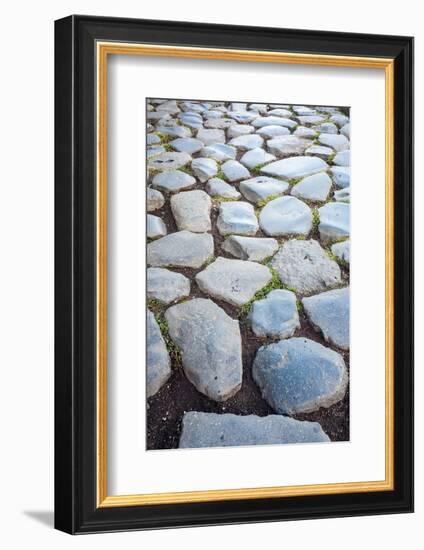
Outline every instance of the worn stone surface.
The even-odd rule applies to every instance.
[[[163,172],[154,176],[152,182],[152,187],[159,189],[163,191],[171,192],[175,192],[192,187],[197,183],[194,177],[186,173],[179,170],[172,170]]]
[[[242,135],[236,138],[230,140],[229,144],[241,150],[248,150],[257,148],[262,146],[264,142],[263,138],[257,134],[249,134],[245,135]]]
[[[287,338],[291,337],[300,325],[295,293],[284,289],[277,289],[269,293],[265,299],[255,301],[252,305],[249,315],[249,319],[252,330],[257,336],[264,337],[268,336],[272,338]]]
[[[217,228],[221,235],[237,234],[251,236],[255,235],[259,228],[257,219],[252,205],[245,202],[233,201],[221,203],[217,223],[216,222]]]
[[[341,400],[347,391],[348,375],[345,363],[342,356],[338,353],[311,340],[304,338],[292,338],[287,340],[261,347],[256,354],[252,370],[253,377],[260,389],[264,398],[277,413],[284,414],[292,414],[315,411],[322,407],[328,407]]]
[[[147,214],[146,221],[146,230],[147,238],[152,239],[156,239],[165,236],[167,233],[167,229],[165,224],[161,218],[157,216],[151,214]]]
[[[347,240],[333,244],[331,248],[332,253],[338,258],[348,264],[350,263],[350,241],[348,238]]]
[[[182,352],[182,362],[185,374],[191,383],[202,393],[216,401],[224,401],[230,398],[240,389],[242,382],[242,355],[240,331],[238,322],[227,315],[224,310],[208,299],[196,298],[184,303],[171,306],[165,313],[170,337],[180,348]]]
[[[293,289],[302,295],[308,295],[313,293],[320,292],[338,285],[341,283],[341,274],[339,266],[335,261],[330,259],[328,255],[316,240],[290,240],[283,244],[280,249],[272,259],[271,264],[276,270],[282,283]]]
[[[221,165],[221,169],[225,176],[227,180],[231,182],[238,181],[242,179],[249,178],[250,176],[248,169],[239,162],[235,160],[229,160]]]
[[[200,268],[214,253],[214,242],[212,236],[206,233],[199,234],[186,231],[180,231],[168,235],[148,244],[147,247],[147,263],[151,266],[160,266]]]
[[[340,130],[340,133],[346,137],[350,139],[350,123],[346,123]]]
[[[170,202],[173,215],[179,230],[187,230],[199,233],[210,231],[211,227],[210,213],[212,205],[211,199],[205,191],[199,190],[193,190],[180,193],[172,196]]]
[[[214,297],[225,301],[236,306],[240,306],[251,300],[257,291],[264,287],[271,279],[271,273],[268,267],[254,262],[240,260],[236,260],[220,257],[196,275],[196,281],[200,289],[204,292]]]
[[[290,196],[285,196],[273,200],[266,204],[259,215],[259,220],[260,226],[264,233],[270,236],[299,235],[306,235],[312,230],[312,214],[311,210],[305,203],[294,197]]]
[[[184,275],[162,268],[151,267],[147,269],[147,295],[148,299],[154,299],[166,304],[172,303],[190,295],[190,280]]]
[[[203,183],[215,176],[218,172],[218,166],[215,160],[211,158],[197,158],[192,161],[191,167],[196,177]]]
[[[191,162],[192,158],[188,153],[170,152],[167,152],[156,155],[148,160],[148,168],[149,168],[161,171],[175,170],[184,166]]]
[[[322,172],[305,178],[291,188],[291,195],[303,199],[314,201],[326,201],[331,188],[331,179],[326,173]]]
[[[305,155],[315,156],[324,160],[327,160],[330,156],[334,154],[334,150],[328,147],[318,145],[314,145],[305,150]]]
[[[291,129],[296,127],[297,123],[293,120],[285,117],[271,116],[265,117],[259,117],[255,119],[252,123],[253,127],[260,128],[265,126],[276,125],[283,126],[287,127]]]
[[[343,135],[339,134],[335,135],[336,134],[331,134],[321,133],[317,139],[324,145],[331,147],[336,151],[341,151],[349,149],[349,140]]]
[[[242,181],[240,184],[240,190],[245,198],[253,202],[257,203],[275,195],[280,195],[284,193],[288,190],[289,186],[287,183],[277,179],[265,176],[259,176],[257,177]]]
[[[306,115],[298,116],[297,118],[300,124],[303,125],[315,125],[324,122],[325,118],[323,116],[316,114],[318,115]]]
[[[173,137],[178,138],[183,138],[190,137],[192,134],[190,129],[184,126],[174,125],[176,126],[160,126],[156,128],[157,132],[164,135]]]
[[[179,443],[179,448],[203,448],[258,445],[269,445],[303,443],[319,443],[331,441],[317,422],[300,421],[280,415],[269,415],[265,417],[261,417],[254,415],[247,415],[221,414],[191,411],[184,414],[182,426],[182,431]]]
[[[146,326],[147,349],[146,366],[146,393],[147,397],[151,397],[156,394],[159,390],[167,381],[171,375],[171,364],[167,348],[153,313],[147,309]]]
[[[203,143],[199,140],[195,138],[178,138],[170,142],[170,145],[175,149],[180,152],[185,152],[191,155],[191,154],[195,153],[199,151],[203,148]]]
[[[253,126],[246,124],[234,124],[234,122],[233,122],[228,129],[227,134],[228,138],[236,138],[242,135],[245,135],[253,133],[255,129]]]
[[[297,157],[292,157],[273,162],[261,168],[261,172],[267,175],[283,177],[287,179],[303,177],[305,176],[328,170],[328,164],[323,160],[319,158],[307,156],[299,156]]]
[[[264,127],[258,129],[256,133],[260,135],[265,138],[274,138],[279,136],[283,136],[290,135],[290,131],[287,127],[283,126],[275,125],[270,125],[268,126],[262,126]]]
[[[283,156],[292,155],[302,155],[305,151],[312,143],[311,141],[295,136],[291,135],[289,136],[281,136],[268,140],[267,145],[269,151],[275,155]]]
[[[218,143],[214,143],[203,148],[201,152],[202,156],[210,158],[220,162],[225,161],[231,159],[235,159],[237,151],[235,147],[229,145]]]
[[[224,130],[220,129],[208,129],[200,128],[197,133],[197,138],[205,144],[203,145],[209,145],[217,143],[225,143],[226,139],[225,138],[225,134]]]
[[[318,133],[315,129],[308,127],[298,126],[294,132],[293,133],[294,136],[310,139],[313,139],[317,137]]]
[[[229,184],[223,180],[219,178],[211,178],[206,185],[206,190],[211,196],[215,197],[217,196],[226,198],[237,199],[241,197],[241,195],[234,186]]]
[[[339,152],[334,156],[333,163],[339,166],[350,166],[350,150],[347,150]]]
[[[147,159],[150,159],[159,155],[166,152],[166,150],[163,146],[159,145],[155,145],[153,146],[147,147],[147,149],[146,153]]]
[[[350,232],[350,208],[349,204],[341,202],[334,202],[326,204],[318,210],[320,219],[319,228],[320,237],[322,242],[326,242],[344,237],[348,237]]]
[[[350,201],[350,187],[346,187],[346,188],[334,191],[334,200],[340,202],[345,202],[349,203]]]
[[[240,161],[246,167],[251,169],[264,164],[272,161],[277,158],[273,155],[268,153],[261,148],[257,148],[246,152],[241,158]]]
[[[222,245],[222,249],[238,259],[261,262],[275,254],[278,248],[278,240],[271,238],[263,238],[247,237],[235,235],[231,235],[226,239]]]
[[[334,166],[329,170],[334,180],[336,187],[341,188],[345,188],[350,187],[350,168],[346,166]]]
[[[146,191],[147,212],[151,212],[160,209],[164,205],[165,201],[163,194],[159,191],[155,189],[148,187]]]
[[[314,327],[321,331],[326,341],[335,346],[343,350],[348,350],[350,341],[349,334],[349,323],[350,319],[349,314],[349,287],[331,290],[302,300],[303,306],[307,316]]]

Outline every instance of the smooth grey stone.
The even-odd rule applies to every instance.
[[[213,237],[207,233],[193,233],[185,230],[170,234],[147,245],[147,264],[151,266],[165,266],[200,268],[214,253],[214,244]]]
[[[346,123],[340,130],[340,133],[349,139],[350,139],[350,123]]]
[[[305,151],[312,143],[310,140],[306,140],[302,138],[295,136],[291,135],[289,136],[283,136],[277,137],[272,139],[267,142],[267,147],[270,152],[276,155],[302,155]]]
[[[326,201],[331,188],[332,183],[330,177],[324,172],[322,172],[305,178],[291,188],[291,195],[296,197],[312,201]]]
[[[199,140],[195,138],[178,138],[170,142],[170,145],[175,149],[180,152],[185,152],[191,154],[195,153],[199,151],[203,148],[203,143]]]
[[[165,224],[162,219],[158,217],[151,214],[147,214],[146,226],[146,230],[147,238],[152,239],[156,239],[165,236],[167,233],[167,229]]]
[[[166,148],[160,145],[155,145],[157,146],[153,146],[147,147],[146,151],[146,155],[147,159],[150,159],[156,156],[166,152]]]
[[[179,193],[172,196],[170,202],[172,212],[179,230],[186,230],[198,233],[209,231],[211,227],[210,213],[212,205],[212,201],[207,193],[201,190],[195,190]]]
[[[205,147],[201,150],[201,154],[203,157],[212,158],[215,160],[220,162],[231,159],[235,159],[237,151],[236,148],[222,143],[215,143]]]
[[[194,177],[184,172],[177,170],[170,171],[166,171],[159,174],[155,175],[152,181],[152,186],[161,190],[172,192],[177,192],[183,189],[189,188],[195,185],[196,181]]]
[[[167,381],[171,374],[170,360],[166,345],[156,320],[152,312],[147,309],[146,326],[146,378],[146,391],[147,397],[151,397],[156,394],[159,390]]]
[[[274,108],[276,109],[271,109],[268,113],[268,115],[276,116],[285,118],[289,118],[292,116],[292,112],[287,109],[283,108]]]
[[[241,195],[234,186],[231,185],[219,178],[211,178],[206,185],[206,190],[211,196],[216,197],[216,196],[226,198],[237,199],[241,197]]]
[[[152,158],[148,160],[148,168],[163,171],[175,170],[184,166],[191,162],[192,158],[189,154],[185,153],[175,152],[166,152]]]
[[[200,103],[196,102],[186,101],[180,104],[181,109],[184,111],[189,112],[191,111],[197,113],[203,113],[206,109],[206,107]]]
[[[283,126],[275,125],[270,125],[268,126],[262,126],[264,127],[260,128],[257,130],[257,134],[258,134],[265,138],[272,138],[280,136],[290,135],[290,131],[287,127]]]
[[[302,115],[297,117],[297,119],[302,126],[305,125],[313,125],[318,124],[324,122],[325,118],[325,117],[318,115]]]
[[[215,160],[211,158],[197,158],[192,161],[191,166],[192,169],[197,178],[203,183],[215,176],[218,172],[218,166]]]
[[[337,126],[342,127],[346,124],[349,123],[349,117],[343,114],[339,113],[336,113],[330,117],[330,121],[336,124]]]
[[[251,110],[256,111],[260,114],[267,114],[268,108],[269,107],[265,104],[255,103],[251,103],[248,109]]]
[[[264,142],[263,138],[259,135],[255,134],[250,134],[246,135],[243,135],[236,138],[230,140],[229,144],[238,148],[242,150],[248,150],[257,148],[262,146]]]
[[[222,245],[222,249],[237,258],[244,260],[261,262],[274,254],[278,249],[278,240],[271,238],[260,238],[231,235],[226,239]]]
[[[225,132],[221,129],[208,129],[200,128],[197,133],[197,139],[203,142],[205,146],[217,143],[225,143],[226,139],[225,138]]]
[[[334,178],[335,186],[342,189],[350,187],[350,167],[342,166],[333,166],[330,170],[330,172]]]
[[[319,142],[325,145],[333,148],[337,152],[349,149],[349,141],[344,135],[338,134],[337,135],[331,134],[321,133],[318,138]]]
[[[296,414],[316,411],[321,407],[327,408],[343,399],[347,390],[348,375],[345,363],[342,356],[338,353],[311,340],[302,337],[285,340],[259,348],[253,364],[252,373],[255,381],[261,390],[263,397],[275,411],[281,414]]]
[[[168,100],[163,103],[160,104],[156,107],[157,111],[163,111],[172,114],[176,114],[180,112],[180,109],[177,104],[176,100]]]
[[[159,191],[155,189],[148,187],[146,191],[147,212],[151,212],[160,209],[164,205],[165,201],[163,194]]]
[[[223,112],[218,110],[209,110],[203,112],[203,117],[206,119],[211,119],[222,118],[223,116]]]
[[[303,295],[307,295],[326,290],[340,284],[341,280],[341,274],[340,269],[337,263],[330,259],[328,255],[316,240],[290,240],[283,244],[280,249],[273,258],[271,264],[277,272],[282,283],[293,289]]]
[[[275,116],[269,116],[265,117],[259,117],[255,119],[252,123],[253,127],[259,128],[272,125],[283,126],[290,128],[295,128],[298,124],[293,120],[288,118]]]
[[[318,133],[315,129],[301,126],[298,126],[294,132],[293,135],[298,136],[296,137],[310,138],[314,139],[318,134]]]
[[[176,125],[174,126],[160,126],[156,128],[156,131],[162,134],[177,138],[182,138],[191,137],[191,133],[190,129],[184,126]]]
[[[293,109],[297,115],[302,116],[309,116],[314,115],[316,114],[316,110],[312,108],[305,106],[293,106]]]
[[[146,116],[147,120],[155,122],[159,121],[161,123],[171,118],[169,114],[170,113],[153,111],[151,112],[147,112]]]
[[[249,123],[256,119],[258,117],[258,113],[257,113],[253,111],[233,111],[235,112],[230,112],[229,111],[228,116],[234,120],[239,123]]]
[[[234,138],[238,137],[242,135],[245,135],[253,133],[255,128],[253,126],[245,124],[234,124],[234,123],[228,128],[227,133],[228,138]]]
[[[349,203],[350,201],[350,187],[346,187],[346,188],[338,190],[334,192],[334,199],[339,202],[345,202]]]
[[[253,302],[251,310],[248,317],[251,325],[252,330],[257,336],[264,337],[268,336],[274,338],[287,338],[291,337],[300,325],[296,300],[296,296],[293,292],[282,289],[271,291],[264,299]]]
[[[208,120],[204,123],[204,127],[208,129],[223,129],[229,128],[233,123],[234,125],[234,120],[230,118],[222,118],[218,119],[212,119]]]
[[[318,229],[320,234],[320,238],[322,242],[326,242],[343,237],[349,236],[350,228],[350,205],[342,202],[331,202],[318,209],[320,221]]]
[[[231,106],[231,111],[246,111],[247,107],[247,103],[237,102],[232,102],[230,108]]]
[[[316,127],[317,131],[321,133],[334,134],[338,134],[338,128],[334,123],[330,122],[324,122]]]
[[[348,265],[350,262],[350,241],[348,238],[347,240],[333,244],[331,248],[332,253],[341,260],[347,263]]]
[[[204,292],[218,299],[221,299],[235,306],[241,306],[249,301],[254,297],[255,293],[269,283],[272,277],[269,268],[258,263],[254,262],[218,257],[214,262],[209,265],[202,271],[197,274],[195,278],[200,289]]]
[[[221,203],[219,213],[217,220],[217,228],[221,235],[238,234],[252,236],[256,234],[259,228],[257,219],[252,205],[248,203],[239,201]]]
[[[288,158],[271,163],[261,169],[261,172],[268,175],[284,177],[288,179],[303,177],[329,169],[327,163],[321,159],[315,157],[299,156]]]
[[[346,150],[344,151],[338,152],[335,156],[332,162],[337,165],[347,167],[345,166],[350,166],[350,150]]]
[[[148,134],[146,138],[147,145],[151,145],[160,144],[161,142],[160,137],[155,134]]]
[[[287,183],[277,179],[266,176],[259,176],[254,178],[242,181],[239,188],[243,195],[250,201],[257,203],[262,200],[264,200],[271,196],[283,194],[290,187]]]
[[[185,125],[195,129],[200,129],[203,125],[203,120],[201,116],[196,114],[197,113],[184,113],[179,117],[181,122]]]
[[[329,343],[343,350],[349,350],[350,337],[349,336],[349,324],[350,320],[349,311],[349,287],[339,289],[331,290],[302,300],[304,309],[309,320],[314,327],[322,332],[324,339]]]
[[[170,271],[164,268],[150,267],[147,271],[146,288],[147,286],[147,298],[157,300],[165,304],[169,304],[182,298],[189,296],[190,292],[190,280],[182,274]]]
[[[312,230],[312,213],[310,207],[295,197],[289,196],[285,196],[273,200],[266,204],[262,210],[259,217],[260,228],[268,235],[272,236],[297,235],[306,235]]]
[[[270,415],[263,417],[252,415],[241,416],[232,414],[220,414],[190,411],[184,414],[182,424],[182,431],[179,443],[179,448],[204,448],[261,445],[269,445],[330,442],[330,440],[317,422],[300,421],[280,415]]]
[[[270,162],[276,159],[274,155],[267,153],[264,149],[260,148],[256,148],[246,152],[241,158],[240,162],[248,168],[253,168],[260,165]]]
[[[189,381],[202,393],[216,401],[225,401],[238,392],[242,383],[242,355],[240,329],[238,321],[234,320],[212,301],[208,299],[196,298],[184,303],[172,306],[165,312],[170,338],[182,349],[182,362],[184,371]]]
[[[250,174],[246,167],[239,162],[235,160],[229,160],[221,165],[221,169],[227,179],[231,182],[238,181],[250,177]]]
[[[324,159],[322,160],[327,160],[329,156],[333,155],[334,154],[334,150],[328,147],[317,145],[312,145],[312,146],[307,149],[306,148],[305,154],[308,155],[314,156]]]

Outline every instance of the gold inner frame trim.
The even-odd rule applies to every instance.
[[[386,491],[394,489],[394,266],[394,82],[394,60],[389,58],[358,57],[245,50],[170,46],[100,41],[96,43],[97,65],[97,232],[97,337],[96,347],[97,373],[97,507],[138,506],[156,504],[165,504],[298,496]],[[385,69],[385,124],[386,128],[385,159],[385,232],[386,236],[385,247],[385,335],[385,480],[374,481],[248,488],[108,496],[107,490],[107,104],[107,63],[109,55],[129,55],[207,59],[360,68]]]

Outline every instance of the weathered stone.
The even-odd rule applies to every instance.
[[[259,227],[257,219],[252,205],[245,202],[234,201],[230,202],[225,202],[220,204],[219,215],[217,221],[217,228],[221,235],[235,234],[252,236],[255,235]]]
[[[218,118],[218,119],[223,117],[223,113],[222,111],[214,110],[207,110],[209,111],[204,111],[203,116],[206,119],[214,119]]]
[[[342,202],[333,202],[326,204],[318,210],[320,220],[319,227],[320,238],[322,242],[326,242],[343,237],[349,236],[350,228],[350,205]]]
[[[165,224],[161,218],[157,216],[151,214],[147,214],[146,225],[146,232],[147,238],[152,239],[156,239],[165,236],[167,233],[167,229]]]
[[[296,157],[292,157],[270,163],[261,169],[262,173],[273,176],[280,176],[288,179],[302,177],[314,174],[328,169],[327,163],[321,159],[315,157],[301,156]]]
[[[146,350],[147,354],[146,361],[146,391],[147,397],[151,397],[156,394],[169,378],[171,374],[170,359],[165,343],[155,318],[152,312],[147,309],[146,328]]]
[[[350,167],[340,166],[333,166],[330,170],[335,182],[336,187],[341,188],[345,188],[350,186]]]
[[[315,115],[317,111],[316,110],[306,106],[293,106],[293,109],[297,115],[302,116],[310,116]]]
[[[271,125],[269,126],[265,126],[261,128],[258,129],[256,133],[260,135],[265,138],[273,138],[277,137],[290,135],[290,131],[287,127],[281,126]]]
[[[349,336],[349,287],[339,289],[331,290],[302,300],[305,312],[309,320],[314,327],[322,332],[325,340],[343,350],[348,350],[350,341]]]
[[[350,123],[346,123],[340,130],[340,133],[345,136],[345,137],[350,138]]]
[[[336,113],[330,117],[330,121],[336,124],[337,126],[342,127],[346,124],[349,123],[349,117],[345,115],[340,113]]]
[[[346,150],[344,151],[338,152],[335,156],[332,162],[337,165],[347,167],[345,166],[350,166],[350,150]]]
[[[260,128],[266,126],[275,125],[284,126],[290,128],[295,128],[298,124],[293,120],[285,117],[271,116],[265,117],[259,117],[255,119],[252,123],[253,127]]]
[[[240,260],[236,260],[219,257],[216,260],[196,275],[196,281],[200,289],[204,292],[218,299],[221,299],[235,306],[240,306],[251,300],[257,291],[264,287],[272,278],[269,268],[263,265],[253,262]]]
[[[210,213],[212,205],[211,199],[207,193],[201,190],[194,190],[176,194],[172,196],[170,201],[172,212],[179,230],[186,230],[198,233],[209,231],[211,227]]]
[[[154,299],[166,304],[171,303],[185,297],[189,296],[190,292],[190,280],[182,274],[176,273],[163,268],[151,267],[147,269],[147,280],[146,284],[147,288],[147,295],[148,299]]]
[[[314,145],[305,150],[305,154],[308,155],[314,156],[327,160],[329,156],[333,155],[334,154],[334,150],[328,147],[316,145]]]
[[[270,201],[262,210],[259,217],[260,228],[268,235],[272,236],[297,235],[306,235],[312,230],[312,213],[310,208],[304,203],[295,197],[289,196],[285,196]]]
[[[267,147],[270,152],[276,155],[302,155],[305,151],[312,143],[311,141],[300,138],[296,136],[291,135],[289,136],[280,136],[272,139],[267,142]]]
[[[247,103],[238,102],[234,102],[232,103],[231,104],[231,111],[246,111],[247,107]]]
[[[316,129],[321,133],[334,134],[338,134],[338,129],[336,125],[334,123],[330,122],[325,122],[316,127]]]
[[[223,129],[229,128],[233,123],[234,125],[234,120],[226,117],[227,118],[216,118],[208,120],[204,123],[204,127],[210,129]]]
[[[349,149],[349,140],[343,135],[339,134],[335,135],[336,134],[331,134],[321,133],[318,138],[319,142],[327,146],[332,147],[336,151],[341,151]]]
[[[197,129],[201,128],[203,125],[203,120],[201,116],[196,113],[192,113],[186,112],[188,113],[183,113],[179,118],[183,124],[192,128]]]
[[[249,123],[251,122],[258,117],[258,113],[257,113],[253,111],[236,111],[234,112],[229,112],[228,114],[231,118],[239,123]]]
[[[331,188],[332,183],[330,177],[324,172],[322,172],[305,178],[291,188],[291,195],[304,199],[312,201],[326,201]]]
[[[249,200],[256,203],[269,197],[283,194],[290,187],[287,183],[277,179],[265,176],[259,176],[254,178],[242,181],[240,184],[240,190],[245,197]]]
[[[204,157],[211,158],[215,160],[220,162],[236,158],[236,154],[237,152],[236,148],[225,144],[215,143],[205,147],[201,151],[201,155]]]
[[[197,138],[205,144],[203,145],[209,145],[217,143],[225,143],[225,132],[221,129],[208,129],[200,128],[197,133]]]
[[[315,129],[307,127],[300,126],[299,125],[293,133],[293,135],[298,136],[296,137],[309,138],[314,139],[318,134],[318,133]]]
[[[151,111],[153,112],[148,112],[146,116],[147,120],[152,121],[150,122],[155,122],[159,121],[160,124],[164,123],[166,120],[171,118],[169,114],[170,113]]]
[[[338,190],[334,192],[334,199],[339,202],[345,202],[349,203],[350,201],[350,187],[346,187],[346,188]]]
[[[152,158],[148,160],[148,167],[152,169],[163,171],[175,170],[184,166],[191,162],[192,158],[189,154],[185,153],[175,152],[165,152]]]
[[[147,263],[151,266],[167,266],[199,268],[210,258],[214,255],[214,242],[212,236],[207,233],[198,234],[187,231],[180,231],[168,235],[148,244],[147,247]]]
[[[253,168],[275,160],[276,158],[274,155],[267,153],[264,149],[260,148],[255,148],[245,153],[240,160],[243,165],[249,168]]]
[[[161,190],[172,192],[177,192],[183,189],[187,189],[194,186],[196,182],[195,178],[188,174],[184,172],[177,170],[172,170],[170,171],[166,171],[159,174],[155,175],[152,181],[152,186]]]
[[[226,239],[222,245],[222,249],[238,259],[261,262],[273,255],[278,249],[278,240],[271,238],[260,238],[231,235]]]
[[[348,377],[347,369],[342,356],[334,351],[306,338],[293,338],[261,347],[256,354],[252,370],[253,378],[261,390],[263,397],[275,411],[281,414],[296,414],[316,411],[321,407],[327,408],[343,399],[346,392]]]
[[[308,295],[314,293],[323,291],[338,285],[341,281],[341,274],[340,269],[337,263],[330,259],[328,255],[316,240],[290,240],[284,244],[273,258],[271,263],[276,270],[282,283],[293,289],[303,295]]]
[[[191,155],[191,154],[195,153],[199,151],[203,148],[203,143],[199,140],[195,138],[178,138],[170,142],[170,145],[175,149],[180,152],[185,152]]]
[[[236,147],[241,150],[248,150],[257,148],[262,146],[264,141],[260,135],[256,134],[249,134],[245,135],[242,135],[236,138],[234,138],[228,143],[231,145]]]
[[[160,137],[155,134],[148,134],[146,138],[147,145],[151,145],[160,144],[161,142]]]
[[[211,178],[206,185],[206,189],[208,193],[212,196],[216,196],[225,198],[236,199],[242,197],[235,187],[229,184],[223,180],[219,178]]]
[[[217,164],[215,160],[211,158],[197,158],[192,161],[191,167],[194,173],[199,180],[203,183],[215,176],[218,172],[218,168]]]
[[[350,241],[349,239],[344,241],[336,243],[331,246],[331,250],[334,255],[344,262],[348,264],[350,263]]]
[[[256,111],[261,114],[267,114],[267,112],[268,108],[266,104],[255,103],[251,103],[253,104],[250,104],[249,109],[250,110]]]
[[[296,296],[293,292],[282,289],[271,291],[264,299],[253,302],[251,310],[248,317],[251,325],[252,330],[257,336],[264,337],[268,336],[274,338],[287,338],[291,337],[300,325],[296,300]]]
[[[177,138],[183,138],[190,137],[191,133],[190,129],[185,126],[176,125],[174,126],[160,126],[156,128],[156,131],[164,135],[165,135]]]
[[[227,179],[231,182],[238,181],[242,179],[250,177],[250,174],[246,167],[239,162],[235,160],[229,160],[222,164],[221,169]]]
[[[180,107],[182,110],[187,112],[202,113],[206,110],[205,106],[197,102],[185,101],[180,104]]]
[[[163,194],[159,191],[155,189],[148,187],[146,191],[147,212],[151,212],[160,209],[164,205],[165,201]]]
[[[292,112],[287,109],[283,108],[274,108],[276,109],[271,109],[268,113],[268,115],[271,115],[285,118],[289,118],[292,116]]]
[[[303,116],[298,116],[297,118],[300,124],[303,125],[313,125],[321,123],[326,119],[322,116],[318,115],[305,115]]]
[[[211,300],[198,298],[170,307],[165,314],[171,339],[181,348],[183,369],[190,382],[202,393],[216,401],[224,401],[233,396],[240,389],[242,382],[242,356],[240,330],[238,322],[230,317]]]
[[[148,160],[154,157],[166,152],[166,148],[160,145],[156,145],[154,146],[147,147],[146,152],[146,156]]]
[[[180,109],[177,104],[176,100],[168,100],[160,104],[156,107],[157,111],[161,111],[166,112],[172,114],[176,114],[180,112]]]
[[[263,417],[252,415],[240,416],[232,414],[221,414],[189,411],[184,414],[179,444],[179,448],[203,448],[258,445],[268,445],[329,442],[330,440],[317,422],[300,421],[280,415],[270,415]]]
[[[245,124],[235,124],[233,123],[228,129],[227,134],[229,139],[238,137],[242,135],[245,135],[253,133],[255,128],[253,126]]]

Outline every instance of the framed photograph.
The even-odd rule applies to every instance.
[[[405,37],[73,16],[55,23],[55,210],[56,214],[55,527],[72,534],[127,530],[405,512],[413,511],[413,38]]]

